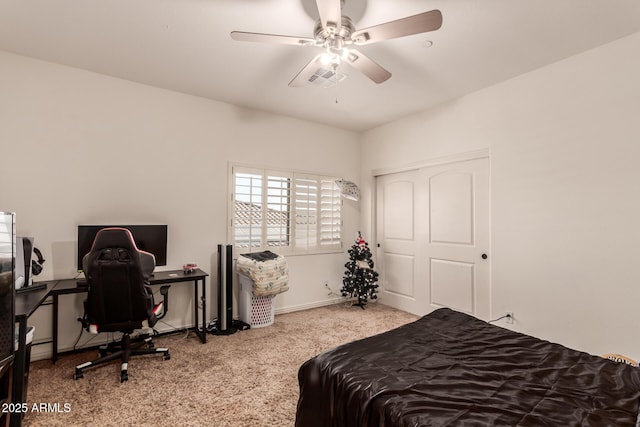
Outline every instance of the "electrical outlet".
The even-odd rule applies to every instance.
[[[335,297],[340,296],[329,286],[328,281],[324,281],[323,283],[325,288],[328,292],[327,296],[331,297]]]
[[[514,322],[514,313],[510,311],[507,311],[505,314],[506,317],[504,318],[507,320],[505,320],[507,324],[513,324]]]

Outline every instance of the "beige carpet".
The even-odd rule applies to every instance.
[[[160,356],[145,356],[132,359],[129,365],[129,381],[121,384],[119,380],[119,362],[87,371],[83,379],[73,381],[74,365],[92,359],[98,354],[94,351],[62,357],[54,366],[50,361],[39,361],[31,364],[28,390],[28,405],[47,403],[52,410],[59,403],[60,412],[28,412],[22,425],[31,426],[192,426],[239,427],[290,426],[294,424],[298,395],[297,370],[303,362],[321,352],[346,342],[376,334],[415,320],[416,316],[376,303],[370,303],[366,310],[341,304],[276,316],[274,325],[243,331],[230,336],[208,336],[207,344],[201,344],[194,334],[166,336],[154,339],[156,346],[170,347],[171,359],[164,362]],[[70,410],[65,413],[65,403]]]

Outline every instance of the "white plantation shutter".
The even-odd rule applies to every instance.
[[[266,197],[267,201],[266,224],[266,238],[267,246],[289,246],[290,242],[290,234],[291,230],[290,217],[291,196],[290,191],[291,181],[290,177],[268,174],[266,182],[267,186]]]
[[[251,172],[238,172],[234,174],[234,191],[233,200],[234,204],[233,223],[233,240],[236,246],[246,248],[261,247],[263,242],[262,236],[263,204],[262,197],[263,177],[261,173]]]
[[[306,249],[340,247],[341,243],[341,229],[342,225],[341,214],[341,207],[342,203],[340,191],[333,178],[294,174],[295,188],[295,241],[297,249]]]
[[[319,194],[318,181],[312,178],[302,177],[295,176],[295,240],[296,248],[306,250],[318,246],[318,220]]]
[[[341,211],[342,202],[340,189],[334,179],[322,179],[320,182],[320,222],[319,226],[320,240],[320,245],[325,247],[332,246],[340,246],[341,240],[341,228],[342,226]]]
[[[340,190],[335,183],[335,178],[330,177],[278,171],[233,167],[232,194],[233,207],[230,233],[236,246],[255,251],[271,248],[281,250],[303,253],[341,248],[341,230],[342,226]]]

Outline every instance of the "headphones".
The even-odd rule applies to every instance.
[[[46,260],[43,257],[41,252],[38,248],[34,247],[32,252],[36,255],[37,259],[38,260],[32,260],[31,270],[33,275],[38,275],[42,272],[43,268],[43,265]]]

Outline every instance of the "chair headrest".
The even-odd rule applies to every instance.
[[[106,248],[112,248],[116,247],[120,248],[124,248],[134,252],[139,250],[136,245],[132,234],[128,229],[117,227],[111,227],[107,228],[104,228],[98,231],[94,240],[91,250],[91,252],[100,250]]]

